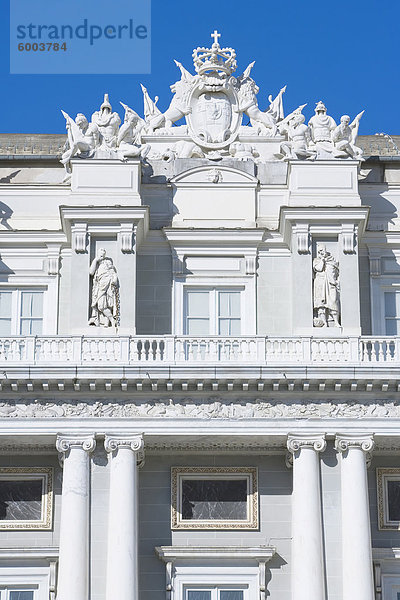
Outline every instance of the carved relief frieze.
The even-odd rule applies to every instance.
[[[0,418],[24,418],[28,419],[43,418],[108,418],[112,417],[125,418],[178,418],[211,420],[215,419],[228,420],[255,419],[351,419],[400,418],[400,405],[391,400],[353,401],[330,400],[319,402],[293,401],[254,399],[250,401],[226,401],[217,397],[213,397],[206,399],[198,399],[186,398],[177,400],[171,399],[154,399],[145,401],[130,399],[122,401],[117,400],[66,402],[61,400],[49,402],[40,400],[11,399],[0,402]]]

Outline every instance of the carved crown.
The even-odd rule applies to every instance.
[[[218,42],[218,38],[222,35],[215,30],[210,36],[215,40],[211,47],[212,48],[199,47],[193,50],[193,59],[195,70],[199,75],[203,75],[208,72],[218,72],[229,76],[235,71],[237,66],[235,50],[229,47],[225,48],[221,48]]]

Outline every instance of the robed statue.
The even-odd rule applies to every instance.
[[[91,316],[89,320],[89,325],[107,327],[118,326],[119,322],[119,282],[116,269],[111,258],[106,255],[106,250],[101,248],[96,256],[90,265],[89,272],[92,278]]]
[[[330,319],[335,327],[340,327],[340,303],[339,280],[339,267],[338,263],[331,254],[326,250],[324,246],[320,245],[317,248],[317,256],[313,259],[314,282],[313,298],[314,318],[314,326],[319,327],[327,327]]]

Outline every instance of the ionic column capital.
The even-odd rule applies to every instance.
[[[318,433],[316,434],[288,434],[287,443],[287,447],[289,452],[293,454],[303,448],[311,448],[318,452],[323,452],[326,448],[326,442],[324,433]]]
[[[89,453],[93,452],[96,446],[96,442],[94,434],[85,436],[79,437],[80,436],[58,435],[56,441],[56,448],[58,452],[62,455],[64,455],[72,449],[70,448],[79,448]]]
[[[343,453],[347,451],[351,448],[361,449],[363,452],[368,453],[372,452],[375,444],[374,441],[373,434],[337,434],[335,440],[335,448],[338,452]]]
[[[104,445],[106,452],[110,453],[118,451],[121,448],[127,448],[132,450],[136,454],[143,453],[144,447],[144,439],[142,434],[128,435],[118,435],[120,436],[108,435],[106,434],[104,442]]]

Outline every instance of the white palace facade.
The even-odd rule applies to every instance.
[[[319,99],[283,112],[284,87],[263,111],[258,105],[258,88],[252,77],[252,64],[238,74],[234,49],[221,47],[217,31],[209,48],[195,48],[190,70],[176,61],[179,80],[171,86],[172,100],[163,113],[143,86],[144,113],[106,96],[92,116],[64,114],[68,135],[0,135],[0,600],[400,600],[400,155],[397,136],[357,136],[361,115],[331,117]]]

